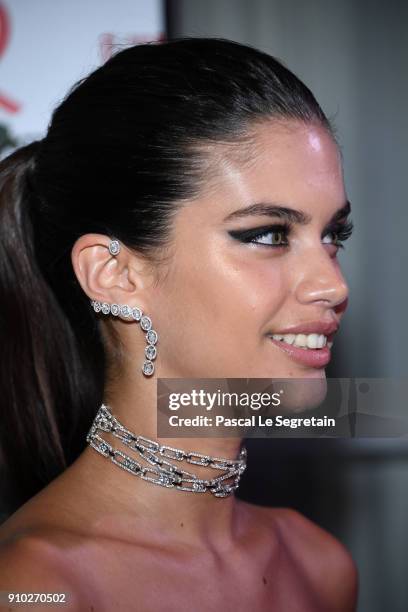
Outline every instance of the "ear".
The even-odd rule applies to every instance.
[[[146,272],[147,268],[147,263],[145,259],[121,244],[121,249],[118,255],[112,256],[109,251],[110,237],[102,234],[93,234],[89,233],[78,238],[73,247],[71,254],[71,259],[75,274],[85,294],[91,299],[103,302],[125,304],[132,306],[145,306],[141,297],[147,282]]]

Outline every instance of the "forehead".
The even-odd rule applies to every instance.
[[[343,195],[338,193],[343,187],[341,160],[337,146],[332,138],[322,126],[294,123],[275,123],[269,122],[258,127],[254,136],[254,143],[252,147],[252,154],[247,167],[227,162],[224,167],[227,181],[233,186],[245,188],[259,196],[275,196],[279,199],[286,198],[291,199],[291,194],[306,200],[310,192],[313,198],[320,193],[330,199]]]
[[[198,200],[199,207],[217,217],[223,216],[242,206],[261,201],[276,201],[309,213],[321,213],[322,209],[327,207],[327,212],[342,205],[346,199],[340,152],[331,135],[322,126],[291,121],[282,122],[268,121],[255,127],[250,145],[245,144],[242,152],[237,145],[218,150],[216,179],[212,188]]]

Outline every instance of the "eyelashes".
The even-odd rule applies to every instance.
[[[344,242],[351,237],[353,230],[353,221],[348,221],[345,223],[336,223],[332,225],[334,226],[329,226],[328,233],[326,232],[324,237],[330,234],[334,234],[336,237],[334,244],[340,248],[344,248],[343,242]]]
[[[289,246],[288,238],[292,230],[292,226],[287,223],[281,223],[246,230],[230,230],[229,233],[233,238],[247,244],[250,243],[261,247],[278,248]],[[343,243],[352,235],[353,229],[353,221],[348,221],[344,223],[333,223],[326,227],[322,235],[322,240],[324,244],[332,244],[340,248],[344,248]],[[262,242],[258,241],[263,238],[268,238],[269,235],[273,239]],[[331,236],[331,241],[327,242],[325,239]]]
[[[263,227],[244,230],[232,230],[229,232],[232,237],[244,243],[254,243],[272,247],[281,246],[288,246],[285,241],[290,232],[290,226],[287,222],[282,224],[276,224]],[[255,240],[268,235],[269,234],[278,235],[278,241],[273,244],[260,243]]]

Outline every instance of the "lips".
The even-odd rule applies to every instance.
[[[276,340],[269,336],[270,341],[291,357],[296,362],[308,367],[319,368],[325,367],[329,362],[331,358],[331,352],[328,346],[320,349],[305,349],[294,346],[281,341]]]
[[[296,362],[307,367],[318,368],[324,368],[329,362],[331,358],[331,352],[329,346],[317,349],[307,349],[288,344],[283,341],[272,338],[272,334],[268,334],[271,342],[282,350]],[[296,334],[303,334],[307,335],[313,333],[326,335],[328,342],[332,342],[333,338],[339,327],[339,322],[334,320],[328,321],[323,321],[310,321],[288,327],[272,333],[276,335]]]
[[[272,332],[272,333],[277,334],[285,335],[286,334],[304,334],[306,335],[312,333],[322,334],[326,336],[334,335],[339,327],[339,322],[334,320],[328,321],[320,321],[311,321],[302,323]]]

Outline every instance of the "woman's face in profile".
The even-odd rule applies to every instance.
[[[160,351],[163,375],[168,377],[203,378],[237,377],[241,378],[325,378],[324,369],[330,358],[330,349],[320,345],[333,341],[333,333],[347,305],[348,289],[337,258],[339,230],[338,225],[346,221],[347,211],[338,221],[335,214],[345,207],[347,199],[344,186],[340,154],[333,140],[322,127],[291,122],[278,124],[271,121],[257,128],[254,151],[249,164],[235,162],[225,156],[219,164],[220,176],[214,188],[179,210],[174,221],[174,250],[165,275],[153,291],[154,316],[157,328],[163,330]],[[294,214],[283,218],[272,210],[252,210],[252,214],[244,214],[245,209],[259,203],[293,210]],[[300,348],[301,343],[317,348]]]

